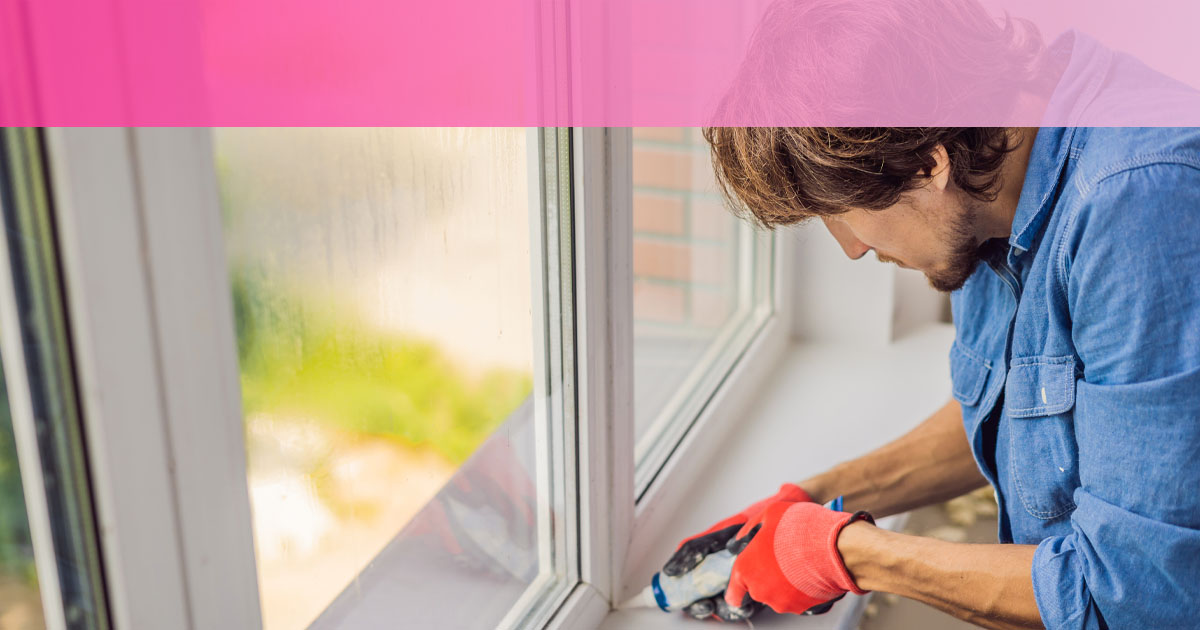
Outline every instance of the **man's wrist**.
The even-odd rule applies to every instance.
[[[839,493],[831,481],[830,473],[824,473],[796,484],[810,496],[813,502],[820,504],[825,504],[837,497]]]
[[[798,484],[812,496],[814,502],[824,504],[839,496],[844,496],[846,501],[845,510],[850,511],[862,509],[874,510],[871,488],[867,483],[866,472],[859,466],[843,463]]]
[[[885,573],[880,570],[883,565],[886,547],[883,542],[888,532],[866,521],[856,521],[848,524],[840,532],[837,541],[837,549],[847,570],[855,584],[864,591],[887,590],[878,578]]]

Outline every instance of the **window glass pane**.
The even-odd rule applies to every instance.
[[[633,133],[633,227],[635,415],[637,490],[639,495],[738,358],[771,310],[772,238],[734,217],[724,206],[715,182],[707,145],[697,128],[634,128]]]
[[[656,418],[661,416],[704,354],[736,312],[740,279],[738,274],[739,228],[736,218],[724,209],[715,189],[707,147],[696,128],[634,128],[633,177],[635,364],[635,425],[637,437],[645,435]]]
[[[45,627],[34,560],[32,543],[18,464],[11,417],[3,374],[0,369],[0,630],[33,630]]]
[[[251,497],[264,625],[269,630],[315,627],[495,627],[544,567],[538,551],[551,543],[539,531],[532,403],[533,363],[530,240],[530,190],[525,129],[222,129],[214,133],[237,330]]]

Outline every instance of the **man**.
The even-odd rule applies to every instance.
[[[950,355],[954,399],[904,437],[869,454],[791,486],[685,542],[665,570],[678,574],[699,554],[729,543],[740,551],[725,598],[732,607],[754,600],[781,612],[802,612],[848,592],[883,591],[910,597],[987,628],[1192,628],[1200,621],[1200,274],[1200,131],[1160,129],[971,129],[710,128],[706,131],[722,186],[762,224],[773,226],[818,218],[852,259],[874,250],[879,259],[923,271],[935,288],[951,292],[957,337]],[[1000,543],[995,545],[956,544],[877,530],[859,509],[879,517],[952,498],[986,484],[994,485],[1000,508]],[[843,494],[847,512],[834,512],[819,505]]]
[[[778,0],[768,8],[715,119],[726,125],[892,120],[1039,121],[1054,128],[882,128],[714,127],[706,129],[718,182],[734,207],[762,227],[820,220],[852,259],[867,254],[924,272],[933,287],[950,294],[957,336],[950,353],[952,399],[910,433],[874,452],[782,489],[682,543],[663,571],[676,575],[723,546],[739,552],[724,601],[735,608],[754,600],[786,613],[818,609],[848,592],[883,591],[913,598],[987,628],[1200,628],[1200,205],[1200,129],[1085,128],[1079,125],[1192,121],[1200,114],[1196,92],[1072,30],[1046,47],[1033,26],[1014,19],[995,20],[970,0]],[[987,484],[993,485],[999,505],[999,545],[956,544],[877,530],[871,519],[950,499]],[[820,507],[841,494],[845,512]]]
[[[1161,129],[951,129],[709,128],[706,133],[722,185],[760,223],[770,226],[819,219],[852,259],[873,250],[880,259],[923,271],[935,288],[950,291],[957,334],[950,356],[954,398],[909,434],[879,450],[783,489],[685,543],[664,570],[678,574],[700,554],[727,544],[740,550],[725,600],[733,607],[754,600],[781,612],[802,612],[848,592],[885,591],[916,599],[987,628],[1200,628],[1200,264],[1200,131]],[[999,542],[995,545],[956,544],[877,530],[859,509],[879,517],[952,498],[988,483],[994,485],[1000,509]],[[833,512],[820,505],[843,494],[847,512]]]
[[[820,219],[852,259],[874,250],[880,259],[922,271],[939,290],[951,291],[957,337],[950,355],[954,399],[906,436],[872,453],[791,486],[685,542],[665,571],[685,571],[698,555],[728,543],[740,550],[725,599],[732,607],[756,600],[780,612],[799,613],[849,592],[880,590],[919,600],[988,628],[1192,628],[1200,621],[1200,274],[1200,131],[1160,129],[943,129],[713,128],[706,130],[721,183],[760,223],[770,226]],[[957,496],[988,483],[994,485],[1000,508],[1000,543],[965,546],[875,529],[861,509],[881,517]],[[841,494],[848,512],[834,512],[819,505]]]
[[[1044,47],[1035,28],[1018,20],[993,21],[978,4],[965,0],[777,0],[766,13],[715,119],[729,125],[884,120],[997,120],[1069,126],[1052,128],[869,128],[713,127],[705,130],[719,183],[734,207],[762,227],[820,220],[852,259],[873,251],[879,259],[922,271],[935,288],[950,292],[957,335],[950,354],[953,399],[907,435],[867,455],[782,489],[684,542],[664,568],[669,575],[684,572],[713,550],[727,547],[739,552],[724,601],[735,608],[755,600],[783,613],[817,609],[848,592],[882,591],[910,597],[987,628],[1200,628],[1200,201],[1200,129],[1083,128],[1079,125],[1193,120],[1200,112],[1195,92],[1073,31]],[[987,484],[994,487],[999,507],[999,545],[956,544],[877,530],[871,520],[960,495]],[[842,494],[844,513],[820,507]]]

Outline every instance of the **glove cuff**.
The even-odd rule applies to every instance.
[[[812,503],[795,503],[781,517],[774,541],[774,552],[783,575],[794,588],[821,601],[832,599],[848,591],[860,595],[868,592],[858,587],[849,573],[837,549],[837,539],[842,529],[850,523],[859,520],[874,521],[868,513],[860,512],[853,514],[834,511]]]
[[[849,592],[860,595],[870,592],[862,589],[857,586],[845,565],[837,546],[837,541],[842,529],[853,522],[864,520],[874,525],[875,521],[871,514],[865,511],[859,511],[849,515],[832,531],[829,542],[829,550],[832,556],[837,572],[836,578],[838,586]]]

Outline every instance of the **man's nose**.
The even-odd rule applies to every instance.
[[[856,238],[850,229],[839,221],[831,220],[825,220],[824,223],[827,229],[839,244],[845,253],[850,259],[855,260],[859,259],[872,249],[872,248]]]

